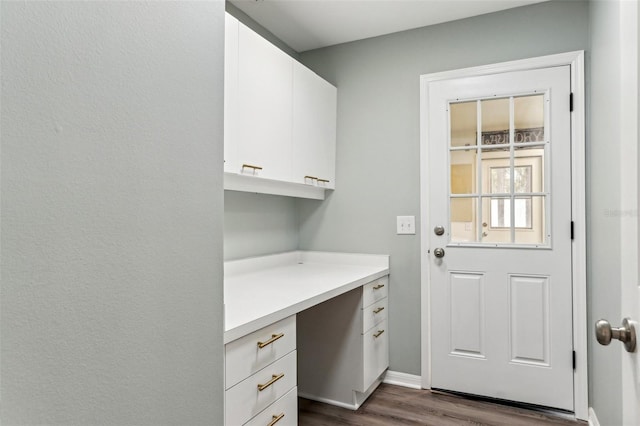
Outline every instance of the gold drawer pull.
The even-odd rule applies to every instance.
[[[261,349],[271,344],[284,336],[284,333],[279,333],[281,334],[272,334],[272,337],[268,340],[265,342],[257,342],[258,347]]]
[[[380,307],[376,309],[372,312],[375,314],[378,314],[379,313],[385,309],[384,307]]]
[[[322,182],[326,183],[330,182],[330,180],[324,179],[316,179],[320,182]]]
[[[284,377],[284,373],[278,374],[280,375],[273,374],[272,377],[267,383],[263,384],[258,384],[257,387],[259,391],[263,391],[277,381]]]
[[[281,413],[278,415],[273,415],[272,417],[272,421],[266,426],[272,426],[274,425],[282,419],[285,415],[285,413]]]
[[[319,180],[317,177],[306,175],[308,176],[304,176],[304,179]]]
[[[373,290],[377,290],[382,288],[386,285],[382,284],[380,284],[375,286],[374,285]]]
[[[243,164],[242,167],[242,169],[246,168],[250,168],[256,170],[260,170],[264,169],[262,167],[248,164]]]
[[[385,330],[380,330],[372,336],[375,338],[377,338],[384,333]]]

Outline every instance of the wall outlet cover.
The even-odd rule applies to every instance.
[[[397,234],[401,235],[408,234],[416,234],[415,227],[415,216],[397,216]]]

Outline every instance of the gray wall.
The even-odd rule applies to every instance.
[[[621,264],[620,259],[621,217],[619,211],[621,205],[620,174],[621,137],[619,120],[620,112],[620,70],[619,3],[610,1],[591,1],[590,6],[590,51],[588,56],[590,67],[590,99],[589,106],[587,166],[589,171],[587,184],[588,222],[588,292],[589,307],[588,312],[589,336],[593,336],[593,325],[599,318],[605,318],[617,324],[621,319]],[[602,425],[622,425],[622,386],[621,357],[622,345],[601,346],[593,339],[589,339],[590,404],[594,409]]]
[[[400,215],[420,215],[419,202],[419,78],[421,74],[588,48],[588,4],[583,2],[549,2],[535,5],[317,50],[301,54],[301,61],[338,87],[337,189],[325,202],[299,200],[300,247],[304,249],[391,254],[390,319],[390,370],[420,375],[420,260],[419,229],[415,236],[395,235],[395,216]]]
[[[297,60],[299,59],[299,53],[284,42],[237,7],[227,1],[226,4],[226,11],[255,32],[267,40],[292,57]]]
[[[2,95],[1,118],[1,246],[2,277],[1,300],[1,411],[2,425],[59,424],[220,425],[223,417],[222,344],[222,221],[223,58],[224,2],[1,2]]]
[[[229,191],[225,191],[224,199],[225,203],[224,210],[224,260],[230,260],[247,257],[297,250],[299,239],[296,199],[289,197]]]

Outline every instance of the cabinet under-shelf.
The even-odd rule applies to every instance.
[[[224,172],[224,189],[227,190],[277,195],[311,199],[325,200],[325,191],[332,189],[317,186],[277,180],[234,173]]]

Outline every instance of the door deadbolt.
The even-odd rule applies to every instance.
[[[601,345],[609,345],[612,339],[620,340],[624,345],[627,352],[634,352],[636,347],[636,336],[635,327],[629,318],[624,318],[622,322],[622,328],[612,328],[608,321],[602,319],[596,322],[595,328],[595,332],[597,340]]]
[[[435,227],[434,230],[435,235],[440,236],[442,236],[445,232],[445,230],[443,226],[438,225],[438,226]]]
[[[434,254],[436,258],[440,258],[444,257],[445,253],[445,250],[442,248],[437,248],[435,249],[434,250]]]

